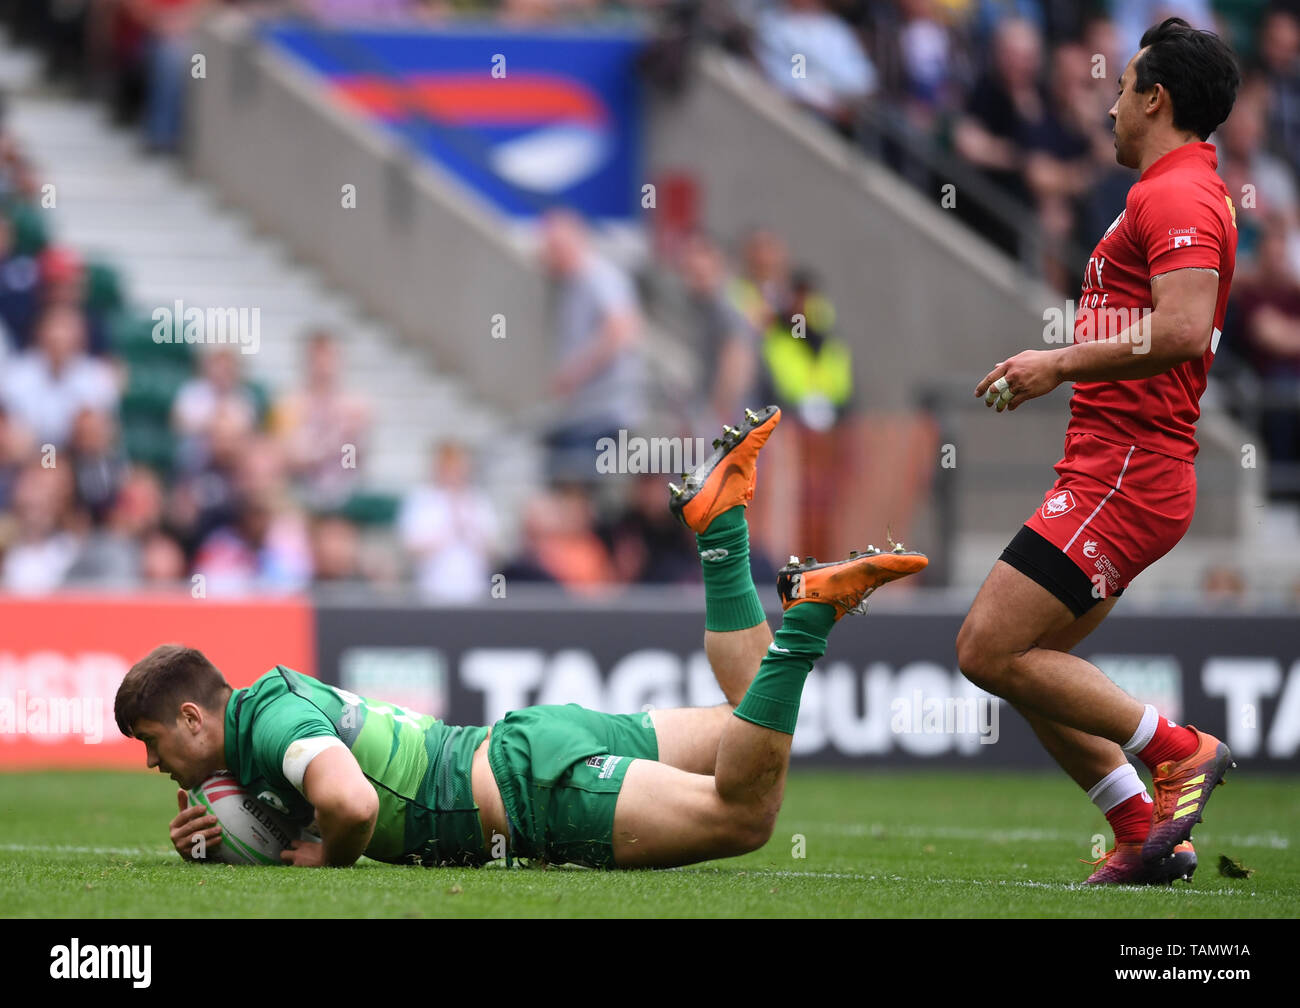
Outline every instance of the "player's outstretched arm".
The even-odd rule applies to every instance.
[[[374,831],[379,809],[379,800],[374,788],[365,777],[352,753],[344,746],[335,746],[322,751],[312,759],[306,770],[303,781],[304,795],[316,810],[322,843],[297,843],[281,855],[286,863],[300,866],[350,866],[364,853]]]
[[[998,364],[978,385],[975,393],[1000,412],[1050,392],[1064,381],[1120,381],[1153,377],[1187,361],[1200,357],[1210,345],[1218,293],[1218,274],[1211,269],[1183,268],[1156,277],[1152,282],[1153,310],[1110,339],[1076,343],[1062,348],[1044,351],[1028,350]]]
[[[1063,380],[1080,381],[1111,381],[1152,377],[1185,362],[1202,356],[1211,343],[1219,286],[1217,271],[1200,268],[1182,268],[1154,277],[1151,283],[1153,309],[1149,318],[1137,320],[1112,342],[1077,343],[1059,350]]]

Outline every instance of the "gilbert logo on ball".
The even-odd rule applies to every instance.
[[[289,818],[243,789],[232,774],[224,771],[213,775],[196,788],[188,792],[190,805],[201,804],[217,819],[221,827],[221,842],[206,846],[201,860],[232,864],[281,865],[280,854],[296,839],[310,839]]]

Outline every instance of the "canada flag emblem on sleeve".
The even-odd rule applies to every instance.
[[[1195,226],[1188,228],[1173,228],[1169,229],[1169,246],[1170,250],[1198,245]]]
[[[1066,489],[1058,492],[1049,497],[1042,506],[1041,512],[1044,519],[1054,518],[1067,513],[1075,507],[1075,501],[1070,491]]]

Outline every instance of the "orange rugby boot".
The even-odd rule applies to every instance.
[[[927,566],[928,558],[921,553],[906,550],[902,544],[897,544],[888,553],[870,545],[866,551],[852,551],[844,561],[819,563],[811,556],[801,563],[797,557],[792,556],[790,562],[778,572],[777,586],[784,610],[804,602],[820,602],[835,606],[836,620],[849,613],[865,613],[867,596],[883,585],[919,571]]]
[[[748,505],[753,496],[756,479],[756,464],[759,451],[781,418],[781,409],[773,405],[758,411],[746,410],[746,418],[740,428],[726,426],[722,437],[713,441],[714,451],[692,471],[684,476],[682,486],[669,483],[671,512],[696,533],[704,532],[715,517],[737,505]]]

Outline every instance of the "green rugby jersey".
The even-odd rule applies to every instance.
[[[233,691],[225,715],[225,751],[228,769],[246,789],[304,826],[314,818],[313,808],[285,774],[285,757],[291,745],[298,740],[334,736],[347,745],[379,796],[379,814],[366,856],[383,862],[434,865],[477,865],[487,861],[479,816],[472,794],[471,768],[474,751],[487,735],[487,727],[459,727],[383,702],[364,698],[278,665],[247,688]]]

